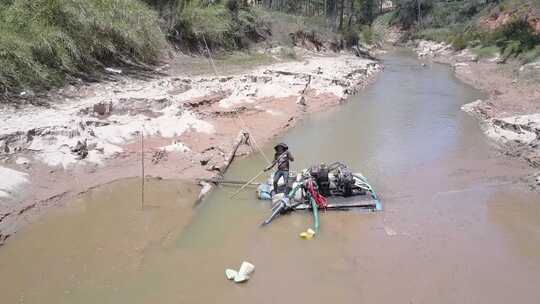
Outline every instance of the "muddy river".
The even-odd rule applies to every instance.
[[[529,192],[519,179],[529,173],[526,166],[499,155],[482,133],[477,121],[459,110],[460,106],[481,97],[480,93],[457,80],[447,66],[438,65],[421,67],[420,62],[407,52],[396,51],[384,56],[385,70],[375,84],[342,106],[310,117],[278,140],[286,142],[297,159],[292,165],[295,170],[319,161],[341,160],[365,174],[379,193],[385,210],[379,213],[330,211],[321,215],[321,233],[315,240],[303,241],[297,235],[311,225],[310,213],[296,213],[278,219],[265,229],[256,227],[269,213],[268,203],[256,201],[254,191],[247,191],[235,199],[229,199],[232,188],[217,189],[198,207],[192,207],[199,188],[181,182],[152,180],[147,183],[145,208],[141,209],[139,198],[139,180],[133,179],[113,183],[91,191],[66,207],[52,212],[22,230],[0,249],[0,303],[68,303],[468,303],[538,303],[540,280],[540,195]],[[256,265],[256,271],[248,284],[236,285],[225,279],[224,268],[237,268],[244,259]],[[245,179],[257,173],[264,163],[258,155],[234,163],[228,174],[230,178]]]

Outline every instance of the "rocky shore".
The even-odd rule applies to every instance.
[[[91,188],[122,178],[141,176],[141,139],[144,138],[145,176],[191,180],[214,177],[220,173],[220,168],[227,160],[239,132],[247,130],[260,146],[292,126],[307,113],[326,110],[341,103],[350,95],[365,87],[382,67],[378,62],[348,54],[310,54],[305,55],[303,60],[278,63],[254,69],[246,73],[232,75],[191,77],[180,75],[170,75],[149,80],[138,80],[119,76],[118,81],[66,88],[50,93],[48,99],[22,105],[3,105],[0,111],[0,244],[24,224],[50,207],[59,206]],[[251,153],[248,148],[240,148],[239,154]]]
[[[480,119],[485,134],[495,141],[504,153],[509,156],[521,158],[534,168],[540,169],[540,62],[535,62],[523,65],[514,62],[503,63],[498,53],[490,57],[481,58],[468,49],[456,51],[448,44],[422,40],[412,42],[412,46],[419,57],[435,62],[451,65],[457,77],[469,84],[484,91],[488,97],[483,100],[477,100],[462,106],[462,110]],[[527,178],[531,188],[540,189],[540,171],[534,175]]]

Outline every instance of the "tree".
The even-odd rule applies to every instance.
[[[373,22],[374,18],[374,9],[375,5],[374,4],[374,0],[364,0],[363,3],[363,16],[365,19],[367,24],[371,24]]]
[[[338,27],[341,31],[343,28],[344,11],[345,4],[345,0],[341,0],[340,7],[341,10],[340,11],[339,25]]]
[[[362,23],[363,24],[371,24],[377,14],[382,11],[382,4],[385,0],[261,0],[256,2],[261,4],[266,8],[274,10],[285,11],[289,13],[298,14],[305,16],[324,16],[327,20],[329,25],[335,30],[351,29],[354,24]]]

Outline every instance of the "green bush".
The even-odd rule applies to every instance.
[[[376,44],[380,42],[382,38],[381,38],[380,34],[375,31],[372,26],[363,26],[361,29],[361,33],[362,41],[367,44],[370,45]]]
[[[517,56],[535,49],[540,43],[540,36],[531,28],[526,20],[518,18],[503,26],[486,36],[483,42],[486,45],[495,45],[503,51],[503,56],[505,59],[513,56]]]
[[[242,9],[238,12],[234,29],[235,29],[235,38],[237,45],[243,47],[247,46],[251,42],[259,42],[268,38],[271,34],[271,28],[270,21],[260,17],[255,10],[249,9]]]
[[[180,15],[180,19],[187,23],[193,32],[197,34],[204,34],[206,38],[212,41],[226,41],[231,34],[233,21],[229,11],[223,5],[212,5],[214,6],[204,7],[190,6],[183,10]]]
[[[451,43],[453,48],[457,50],[462,50],[468,47],[468,42],[465,37],[466,36],[459,35],[452,39]]]
[[[462,30],[454,29],[453,34],[449,37],[449,41],[455,49],[460,50],[464,49],[468,47],[475,47],[483,45],[482,41],[486,35],[486,33],[482,31],[478,31],[475,27],[470,27]]]

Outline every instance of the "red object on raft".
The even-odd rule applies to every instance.
[[[307,189],[319,208],[326,210],[328,206],[328,202],[326,197],[322,196],[315,188],[315,184],[314,184],[313,180],[308,180],[306,183]]]

